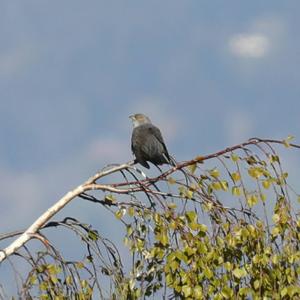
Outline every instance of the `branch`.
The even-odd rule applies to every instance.
[[[93,184],[96,180],[104,176],[120,170],[125,169],[131,166],[134,162],[130,162],[127,164],[118,165],[107,170],[102,171],[98,172],[93,176],[87,180],[84,184],[80,185],[76,188],[65,195],[57,202],[44,213],[18,238],[7,247],[0,251],[0,263],[9,256],[17,251],[21,247],[31,239],[34,238],[36,233],[57,213],[73,199],[83,193],[89,190],[94,189],[98,189],[105,190],[113,192],[124,192],[118,189],[112,188],[108,185],[103,185]]]
[[[218,157],[238,149],[243,149],[247,146],[252,145],[256,145],[261,143],[268,144],[278,143],[277,144],[287,145],[285,141],[265,139],[253,138],[246,142],[230,147],[218,152],[204,156],[199,156],[192,160],[186,161],[178,164],[167,171],[154,178],[147,178],[143,180],[138,180],[130,182],[125,182],[114,184],[105,184],[105,185],[96,183],[97,180],[112,173],[126,169],[132,168],[134,160],[124,164],[111,166],[109,169],[104,169],[98,172],[84,183],[68,193],[64,196],[44,213],[22,234],[13,242],[9,246],[2,250],[0,250],[0,263],[27,243],[31,239],[36,237],[36,233],[58,212],[72,200],[76,197],[90,190],[98,190],[107,191],[120,194],[127,194],[140,191],[156,193],[148,189],[150,185],[164,178],[178,170],[181,170],[185,167],[202,162],[206,160]],[[296,148],[300,148],[300,146],[295,144],[288,144],[291,147]]]

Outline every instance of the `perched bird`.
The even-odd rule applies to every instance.
[[[131,143],[131,147],[132,151],[136,158],[135,162],[139,163],[146,168],[150,168],[149,164],[146,162],[150,162],[157,166],[164,164],[169,164],[175,166],[176,164],[173,158],[169,154],[161,133],[159,129],[151,123],[150,119],[146,115],[138,113],[140,114],[134,114],[129,117],[133,123],[133,129]]]

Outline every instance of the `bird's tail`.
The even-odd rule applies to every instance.
[[[169,156],[169,161],[170,165],[175,166],[177,165],[177,163],[175,159],[175,158],[170,155]]]

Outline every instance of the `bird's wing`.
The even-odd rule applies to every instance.
[[[166,160],[170,163],[170,165],[176,166],[177,162],[175,160],[168,152],[167,148],[164,142],[161,132],[160,131],[158,127],[152,126],[150,129],[155,137],[161,144],[163,147],[165,152],[162,154],[164,155]]]
[[[142,150],[144,139],[143,140],[144,135],[138,127],[133,130],[131,142],[131,149],[136,158],[136,162],[138,162],[145,167],[149,169],[150,167],[146,160],[145,159]]]
[[[161,133],[159,129],[155,126],[151,126],[150,128],[149,126],[149,130],[152,134],[163,147],[167,160],[170,160],[169,154],[167,148],[165,144]]]

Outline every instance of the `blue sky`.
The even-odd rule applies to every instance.
[[[170,151],[179,161],[216,151],[254,136],[284,139],[289,133],[299,138],[300,76],[299,1],[114,1],[19,1],[0,2],[0,134],[2,141],[0,148],[0,224],[1,232],[24,228],[66,192],[80,183],[106,164],[123,162],[132,159],[130,148],[131,125],[127,115],[137,112],[144,112],[161,128]],[[98,220],[100,212],[94,213],[93,206],[77,202],[66,208],[66,213],[73,214],[86,221]],[[298,155],[292,155],[287,165],[294,166],[299,162]],[[103,222],[107,216],[101,215]]]

